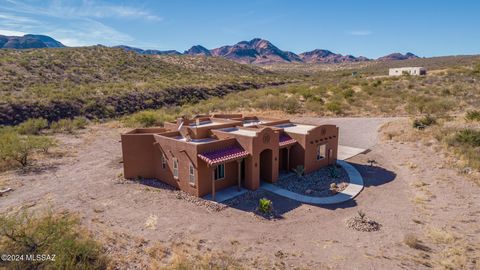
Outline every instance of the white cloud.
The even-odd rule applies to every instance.
[[[367,36],[373,34],[373,32],[369,30],[352,30],[354,31],[350,31],[346,32],[350,35],[357,36]]]
[[[162,18],[140,8],[130,6],[100,3],[90,0],[84,0],[76,4],[55,0],[40,2],[36,2],[36,5],[29,4],[33,2],[19,2],[15,0],[0,0],[0,25],[3,30],[12,33],[26,33],[43,34],[51,36],[68,46],[80,46],[100,44],[111,45],[123,44],[134,41],[132,37],[102,22],[102,18],[117,18],[134,20],[161,21]]]
[[[107,4],[98,3],[97,1],[85,0],[76,5],[57,0],[45,1],[43,5],[40,4],[35,6],[12,0],[8,0],[11,6],[0,6],[0,9],[17,12],[48,16],[59,18],[73,19],[86,18],[113,18],[136,19],[154,21],[160,21],[164,19],[145,10],[136,7],[123,5]]]
[[[133,38],[126,34],[118,31],[113,28],[94,20],[76,21],[64,27],[48,31],[44,34],[54,37],[67,46],[81,46],[101,44],[110,45],[115,45],[122,44],[133,41]]]
[[[0,35],[11,36],[22,36],[26,34],[28,33],[18,31],[14,31],[2,29],[0,29]]]

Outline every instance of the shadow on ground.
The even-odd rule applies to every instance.
[[[301,206],[303,203],[284,197],[262,189],[259,189],[255,191],[249,191],[232,199],[219,203],[245,212],[251,212],[260,218],[269,219],[283,219],[285,214]],[[359,171],[363,178],[365,187],[379,186],[393,181],[396,177],[395,173],[379,166],[373,166],[361,164],[349,163],[352,165]],[[158,180],[152,179],[138,179],[134,182],[150,187],[167,190],[179,190]],[[357,206],[356,198],[342,203],[329,205],[325,205],[309,204],[312,206],[331,210],[351,208]],[[260,198],[265,198],[271,200],[273,204],[274,214],[272,215],[265,215],[258,212],[257,210]],[[202,198],[198,198],[199,200],[203,200]]]
[[[352,165],[359,171],[363,178],[364,182],[364,186],[367,187],[378,186],[386,184],[392,181],[396,178],[396,174],[393,172],[379,166],[372,166],[363,164],[349,163]]]

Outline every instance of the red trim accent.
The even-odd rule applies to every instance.
[[[198,157],[206,162],[209,166],[213,166],[216,165],[230,161],[247,157],[250,154],[242,148],[238,146],[232,146],[225,148],[207,152],[198,154]]]

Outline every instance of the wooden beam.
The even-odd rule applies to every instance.
[[[239,159],[241,160],[237,160],[238,166],[238,185],[237,190],[240,191],[241,189],[241,163],[243,159]]]
[[[291,146],[287,147],[287,151],[286,164],[286,171],[289,172],[290,168],[290,147]]]
[[[212,200],[215,201],[215,167],[211,167],[213,168],[212,171]]]

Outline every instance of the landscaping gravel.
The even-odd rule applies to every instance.
[[[349,182],[348,176],[345,170],[339,166],[328,166],[306,175],[300,176],[294,173],[290,173],[287,175],[281,176],[275,184],[280,187],[296,193],[316,197],[325,197],[332,196],[345,189]],[[335,188],[331,189],[331,184],[333,183],[337,184]],[[336,177],[333,177],[332,170],[336,170]]]

